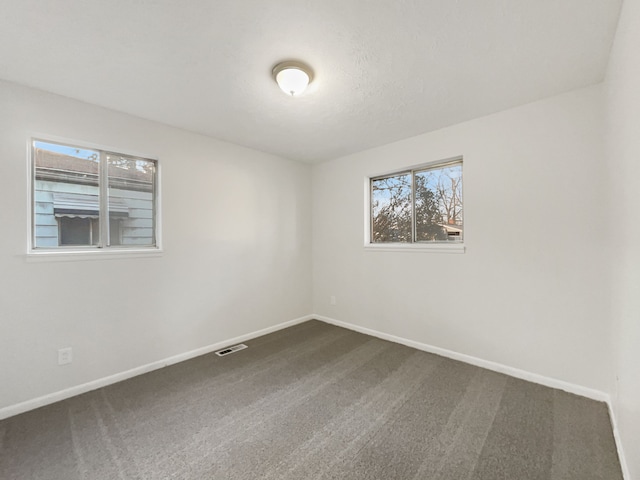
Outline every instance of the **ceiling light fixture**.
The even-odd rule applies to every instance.
[[[301,62],[295,61],[286,61],[278,64],[273,68],[272,73],[273,77],[281,89],[288,95],[295,96],[302,93],[313,79],[313,73],[310,67]]]

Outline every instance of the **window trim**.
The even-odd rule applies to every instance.
[[[424,242],[426,241],[408,243],[398,242],[375,243],[371,241],[373,234],[373,213],[372,209],[373,189],[372,181],[407,174],[411,174],[412,208],[412,240],[416,236],[416,220],[413,214],[415,210],[415,197],[414,192],[415,174],[424,171],[437,169],[456,164],[463,164],[463,155],[411,166],[385,173],[367,176],[364,180],[364,207],[365,211],[364,240],[364,251],[395,252],[408,252],[415,251],[439,253],[464,253],[466,249],[466,234],[461,242]],[[463,188],[463,209],[464,207],[464,186]]]
[[[162,169],[160,160],[157,156],[133,151],[126,149],[113,147],[35,132],[31,132],[26,139],[26,170],[28,194],[27,199],[27,238],[26,261],[51,261],[84,260],[147,257],[163,256],[162,240],[162,204],[161,185]],[[102,156],[108,154],[121,155],[155,162],[155,181],[153,187],[155,210],[153,221],[155,241],[155,245],[124,246],[118,245],[110,246],[73,246],[35,247],[35,168],[34,141],[46,142],[83,149],[98,150],[101,156],[101,165],[99,181],[99,188],[102,196],[104,182],[104,189],[108,190],[108,182],[104,180],[103,169],[107,170],[108,164],[102,161]],[[102,218],[100,218],[100,227],[102,228]],[[104,216],[104,221],[108,221],[108,217]]]

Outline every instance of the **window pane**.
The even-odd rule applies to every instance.
[[[372,224],[372,236],[371,241],[375,243],[396,242],[412,242],[411,207],[411,173],[406,173],[379,179],[371,180]]]
[[[443,167],[416,172],[415,177],[416,213],[416,241],[462,241],[463,227],[462,216],[462,164],[454,164]]]
[[[93,150],[72,147],[39,141],[34,141],[34,164],[35,168],[33,218],[35,247],[55,247],[63,245],[77,245],[88,246],[97,243],[99,235],[97,222],[94,230],[91,223],[91,218],[97,218],[99,211],[99,188],[98,184],[99,166],[99,153]]]
[[[60,245],[91,245],[92,243],[91,219],[87,218],[77,218],[63,217],[59,219],[59,231]]]
[[[156,166],[154,161],[110,153],[107,156],[109,178],[108,178],[110,245],[128,245],[151,246],[156,244],[155,231],[155,190]]]

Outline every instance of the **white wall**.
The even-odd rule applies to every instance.
[[[15,404],[313,313],[614,394],[614,406],[632,478],[640,478],[640,348],[640,222],[640,99],[640,33],[632,26],[640,21],[640,1],[625,0],[603,95],[602,86],[591,87],[311,167],[15,84],[0,83],[0,409]],[[28,262],[26,258],[28,208],[26,144],[31,134],[55,136],[158,157],[161,161],[164,253],[161,257],[63,262]],[[364,177],[463,154],[466,254],[364,251]],[[57,348],[73,346],[74,363],[57,367]],[[337,296],[337,305],[330,305],[329,296]]]
[[[613,274],[611,287],[614,336],[616,388],[614,398],[615,411],[628,466],[633,479],[640,479],[640,52],[638,48],[640,44],[640,0],[624,0],[623,6],[605,84],[607,96],[607,158],[610,175],[611,211],[609,229],[616,233],[614,242],[610,242],[610,263]]]
[[[8,406],[313,313],[602,391],[615,391],[615,411],[633,478],[640,478],[640,381],[638,376],[640,331],[640,224],[632,219],[640,217],[640,118],[638,32],[631,27],[640,20],[640,2],[627,0],[624,7],[603,96],[602,86],[590,87],[312,167],[76,101],[0,81],[0,85],[0,409]],[[26,258],[28,211],[26,143],[31,134],[50,135],[158,157],[161,161],[164,253],[161,257],[63,262],[28,262]],[[466,254],[364,251],[364,177],[463,154]],[[57,365],[57,348],[73,346],[75,362],[62,368]],[[605,99],[607,107],[607,144],[603,142]],[[337,296],[337,306],[330,305],[329,296]]]
[[[0,81],[0,403],[1,408],[307,315],[311,311],[310,210],[311,167],[305,165],[21,86]],[[27,140],[32,133],[51,135],[158,157],[161,164],[164,255],[160,257],[62,262],[26,262],[28,212],[27,171]],[[74,361],[70,366],[57,366],[57,349],[68,345],[74,348]]]
[[[314,312],[331,318],[605,392],[610,390],[612,365],[607,271],[601,250],[610,236],[604,221],[608,213],[604,166],[602,88],[594,86],[315,166],[313,170],[313,230]],[[364,177],[453,156],[464,155],[464,182],[466,254],[364,251]],[[337,306],[330,305],[330,295],[337,296]]]

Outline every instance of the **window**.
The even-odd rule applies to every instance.
[[[99,227],[98,218],[59,217],[58,221],[59,233],[59,245],[69,246],[98,245],[99,237]],[[109,226],[109,231],[110,245],[121,245],[120,226],[119,220],[115,219],[110,219]]]
[[[121,249],[157,247],[157,161],[118,153],[39,140],[32,140],[32,170],[33,174],[32,209],[32,244],[34,250],[88,250],[113,247]]]
[[[462,165],[462,159],[451,161],[441,162],[382,176],[370,178],[370,243],[375,244],[396,243],[403,244],[426,243],[463,242]]]

